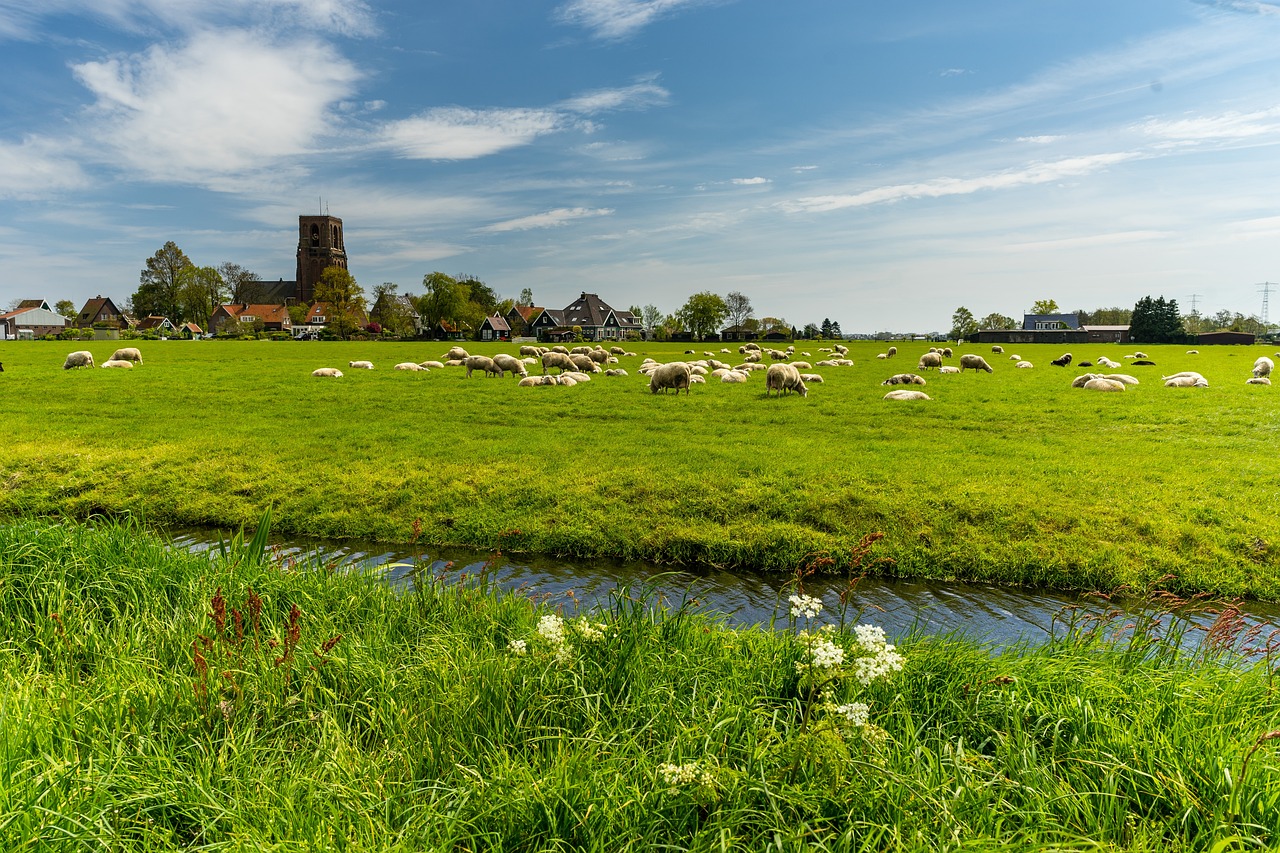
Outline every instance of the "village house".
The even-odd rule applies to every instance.
[[[511,329],[506,319],[500,313],[496,313],[491,316],[486,317],[480,326],[480,341],[509,341],[511,337]]]
[[[539,328],[537,332],[539,339],[556,340],[567,340],[576,336],[579,329],[583,339],[590,341],[621,341],[632,335],[639,337],[642,328],[638,319],[629,311],[616,310],[601,300],[597,294],[581,292],[580,297],[560,312],[557,325],[549,328]]]
[[[68,324],[68,320],[52,310],[44,300],[23,300],[14,310],[0,315],[0,339],[33,339],[62,332]]]
[[[134,327],[136,331],[143,332],[154,332],[163,337],[168,337],[172,336],[176,333],[177,329],[171,321],[166,317],[155,315],[151,315],[138,321]]]
[[[292,328],[292,322],[286,306],[282,304],[258,304],[240,303],[219,305],[210,318],[210,328],[215,331],[220,331],[230,318],[254,328],[257,322],[262,321],[262,330],[290,332]]]
[[[100,328],[115,329],[128,328],[129,324],[125,315],[110,298],[98,295],[85,303],[73,324],[79,328]]]

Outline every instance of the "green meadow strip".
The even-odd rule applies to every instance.
[[[1212,347],[1190,356],[1183,347],[1144,347],[1154,366],[1134,366],[1118,345],[1074,346],[1076,362],[1106,354],[1142,381],[1123,393],[1088,392],[1068,387],[1080,370],[1049,365],[1065,347],[1017,346],[1030,371],[985,351],[994,373],[926,374],[930,402],[887,402],[881,382],[893,373],[914,372],[924,342],[900,343],[896,359],[876,359],[881,344],[854,342],[852,367],[812,368],[826,379],[807,395],[766,398],[761,375],[742,385],[697,384],[689,395],[652,394],[637,368],[646,355],[662,361],[686,358],[680,344],[629,344],[637,355],[619,360],[629,377],[598,377],[576,387],[520,388],[512,379],[465,378],[461,367],[417,373],[390,370],[395,363],[440,358],[448,347],[439,343],[165,342],[146,344],[144,366],[129,370],[62,370],[65,345],[3,342],[6,441],[0,443],[0,515],[87,518],[130,514],[162,527],[251,528],[270,506],[274,530],[287,534],[482,548],[578,557],[609,557],[787,572],[806,560],[844,571],[865,535],[884,532],[875,552],[877,574],[1077,588],[1151,587],[1170,574],[1173,589],[1280,598],[1280,538],[1275,510],[1274,457],[1280,414],[1272,388],[1244,384],[1260,347]],[[1164,388],[1159,376],[1189,368],[1208,376],[1210,388]],[[315,379],[310,371],[326,365],[346,370],[341,380]],[[515,352],[511,345],[466,344],[475,353]],[[798,343],[810,363],[824,358],[815,341]],[[100,360],[113,348],[105,342],[85,344]],[[345,369],[356,358],[372,360],[375,371]],[[733,364],[740,356],[707,346],[714,356]]]
[[[738,629],[686,607],[659,609],[639,589],[623,590],[598,611],[578,615],[473,582],[445,583],[422,572],[408,591],[395,592],[371,573],[280,565],[242,537],[202,556],[173,549],[135,523],[55,524],[25,519],[0,527],[0,850],[651,850],[1274,849],[1280,842],[1280,707],[1275,688],[1276,651],[1256,649],[1251,664],[1237,653],[1252,640],[1228,608],[1199,644],[1186,644],[1188,624],[1167,611],[1129,622],[1071,616],[1054,641],[997,650],[953,636],[880,638],[873,626],[844,625],[836,601],[818,602],[797,589],[779,630]]]

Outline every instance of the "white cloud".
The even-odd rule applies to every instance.
[[[31,138],[18,145],[0,142],[0,198],[17,199],[39,197],[51,191],[78,189],[86,185],[87,180],[77,164],[65,156],[59,147],[46,140]]]
[[[303,28],[311,31],[367,37],[377,31],[375,17],[368,5],[360,0],[42,0],[38,3],[24,3],[17,0],[0,0],[0,37],[34,39],[40,36],[39,22],[46,17],[69,16],[95,18],[125,31],[147,32],[159,27],[185,33],[194,33],[213,27],[236,26],[275,28],[281,32]]]
[[[670,93],[664,88],[656,84],[655,78],[647,78],[627,87],[595,90],[576,96],[565,101],[560,105],[565,110],[586,115],[607,111],[623,109],[642,109],[652,106],[664,105],[669,101]]]
[[[805,197],[782,203],[781,207],[788,212],[826,212],[908,199],[931,198],[969,194],[985,190],[1011,189],[1015,187],[1047,183],[1065,178],[1087,175],[1141,155],[1131,152],[1119,152],[1069,158],[1047,163],[1033,163],[1018,169],[1007,170],[973,178],[942,178],[916,183],[884,186],[852,194],[839,194]]]
[[[939,76],[944,77],[962,76],[973,73],[971,71],[961,68],[949,68],[939,72]]]
[[[745,186],[767,184],[771,181],[765,177],[758,177],[742,178],[735,178],[731,180],[731,183],[735,185]]]
[[[537,229],[562,226],[573,220],[612,215],[615,210],[607,208],[562,208],[489,225],[476,230],[486,233],[496,233]]]
[[[1230,112],[1211,116],[1195,116],[1171,120],[1150,119],[1136,128],[1148,136],[1164,142],[1183,143],[1193,143],[1237,140],[1261,136],[1274,137],[1280,129],[1280,106],[1269,109],[1247,113]]]
[[[571,0],[556,11],[559,18],[564,23],[581,26],[591,31],[595,37],[607,40],[619,40],[626,39],[660,18],[669,16],[687,8],[709,5],[724,0]]]
[[[434,108],[421,115],[388,124],[384,130],[385,143],[406,158],[452,160],[478,158],[529,144],[539,137],[561,129],[563,117],[550,109],[500,109],[476,110],[459,107]]]
[[[1037,135],[1035,136],[1025,136],[1017,137],[1016,141],[1020,143],[1041,144],[1049,144],[1065,138],[1060,135]]]
[[[243,31],[210,31],[198,34],[178,49],[155,46],[145,53],[72,66],[76,76],[98,99],[88,114],[92,125],[83,136],[104,147],[114,165],[127,167],[151,179],[196,183],[278,167],[282,160],[310,151],[318,138],[331,130],[327,107],[350,94],[360,72],[325,44],[305,39],[287,44],[272,41],[260,34]]]

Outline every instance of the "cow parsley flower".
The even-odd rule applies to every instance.
[[[554,645],[562,645],[566,642],[564,620],[556,614],[543,615],[538,624],[537,633],[546,640]]]
[[[514,639],[509,642],[508,647],[509,651],[518,656],[524,656],[527,652],[527,641],[520,639]]]
[[[851,724],[856,727],[863,727],[869,724],[869,706],[865,703],[850,703],[835,707],[835,712],[841,715]]]
[[[711,772],[702,766],[700,762],[681,764],[663,763],[656,768],[664,784],[670,787],[680,787],[692,785],[712,786],[715,782],[715,777]]]
[[[820,598],[801,594],[789,596],[791,618],[798,618],[802,617],[812,619],[819,615],[823,606]]]

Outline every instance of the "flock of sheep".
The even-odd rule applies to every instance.
[[[523,345],[518,356],[499,354],[492,357],[470,354],[463,348],[455,345],[439,360],[397,363],[393,369],[401,371],[424,371],[454,367],[464,368],[466,379],[478,371],[483,377],[514,375],[521,387],[570,386],[590,381],[593,374],[628,376],[627,370],[607,366],[618,363],[620,356],[636,357],[620,347],[581,346],[573,348]],[[794,345],[782,350],[764,349],[752,342],[737,348],[743,360],[734,366],[721,361],[708,351],[703,359],[660,363],[646,356],[638,370],[649,380],[650,392],[685,391],[712,378],[724,383],[746,383],[753,372],[764,371],[766,396],[796,394],[807,398],[809,384],[823,383],[821,374],[805,372],[815,366],[804,360],[795,360]],[[991,373],[995,371],[983,356],[970,353],[960,355],[958,366],[944,363],[955,356],[951,347],[931,348],[919,357],[916,373],[894,373],[880,384],[926,386],[925,371],[935,370],[940,374],[953,374],[971,370]],[[1101,391],[1121,391],[1141,383],[1131,374],[1087,372],[1073,378],[1071,387]],[[130,369],[143,363],[140,351],[133,347],[119,348],[100,367]],[[1183,371],[1160,378],[1166,387],[1208,387],[1208,381],[1197,371]],[[1255,362],[1246,384],[1270,386],[1274,361],[1262,355]],[[839,344],[818,350],[832,355],[815,364],[819,367],[852,366],[847,347]],[[93,354],[83,350],[67,354],[63,369],[94,367]],[[909,388],[895,388],[884,395],[884,400],[931,400],[925,392]],[[1076,366],[1118,368],[1123,364],[1101,355],[1095,362],[1081,361]],[[343,370],[324,366],[311,372],[313,377],[340,378]],[[1134,365],[1153,365],[1143,352],[1122,356]],[[1008,356],[1018,369],[1032,369],[1034,365],[1017,354]],[[1050,361],[1053,366],[1067,367],[1074,361],[1070,352]],[[370,360],[349,361],[348,369],[375,369]],[[897,347],[890,347],[876,359],[896,358]],[[529,376],[531,366],[541,366],[541,375]],[[1002,346],[992,346],[992,354],[1003,354]]]

